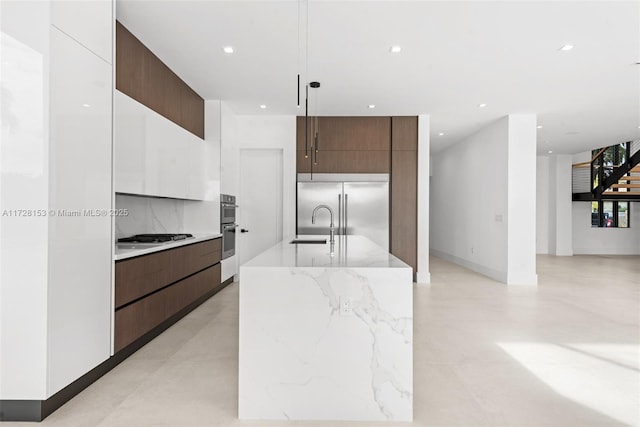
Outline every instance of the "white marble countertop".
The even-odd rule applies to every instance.
[[[195,237],[181,240],[162,243],[146,244],[136,244],[135,247],[119,247],[116,242],[115,249],[114,260],[116,261],[139,256],[170,249],[221,237],[223,234],[194,234]]]
[[[362,235],[336,236],[334,248],[332,256],[328,236],[299,235],[287,238],[281,242],[255,257],[241,267],[307,267],[340,268],[412,268],[384,249]],[[327,244],[293,244],[289,243],[295,238],[304,239],[327,239]]]

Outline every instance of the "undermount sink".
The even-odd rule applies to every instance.
[[[326,244],[327,239],[295,239],[290,242],[290,244]]]

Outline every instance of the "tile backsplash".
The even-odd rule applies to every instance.
[[[116,239],[137,234],[152,233],[172,233],[189,232],[184,230],[184,201],[176,199],[147,197],[116,194],[115,205],[117,209],[128,209],[128,215],[116,216],[115,223]]]

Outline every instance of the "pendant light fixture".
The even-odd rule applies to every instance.
[[[315,115],[312,119],[312,130],[313,134],[312,147],[312,161],[314,165],[318,165],[318,152],[319,130],[318,116],[317,101],[317,93],[315,93],[314,99],[315,111]],[[309,83],[310,88],[316,89],[320,88],[320,83],[316,81]]]
[[[308,85],[306,85],[305,88],[305,159],[309,158],[308,157],[308,134],[309,136],[308,127]]]

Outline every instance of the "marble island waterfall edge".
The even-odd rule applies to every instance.
[[[327,267],[254,265],[250,263],[241,267],[240,296],[239,375],[239,419],[411,421],[413,417],[413,334],[412,269],[402,265],[367,267]],[[291,249],[282,245],[284,251]]]

